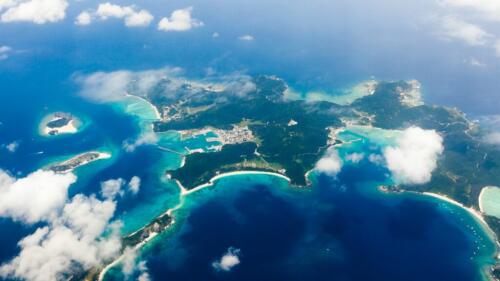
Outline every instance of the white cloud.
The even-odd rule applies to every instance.
[[[123,196],[124,192],[123,193],[122,187],[125,183],[125,181],[121,178],[117,179],[112,179],[102,182],[101,183],[101,190],[100,192],[103,197],[109,200],[114,200],[119,194],[119,196]]]
[[[92,16],[90,12],[86,11],[84,11],[80,13],[75,20],[75,24],[80,25],[87,25],[91,24],[92,20]]]
[[[477,67],[485,67],[486,65],[485,63],[475,58],[471,58],[467,60],[464,60],[464,62],[472,66]]]
[[[328,175],[333,176],[340,172],[341,169],[343,164],[341,159],[337,151],[332,147],[330,147],[327,151],[325,155],[316,163],[316,170],[317,170]]]
[[[135,87],[134,92],[135,95],[144,95],[163,78],[170,78],[174,82],[180,79],[176,79],[175,75],[181,71],[180,68],[162,68],[160,69],[149,70],[134,72],[126,70],[121,70],[110,72],[95,72],[88,75],[76,75],[75,80],[81,87],[80,95],[91,100],[101,102],[117,101],[125,97],[129,89],[130,83],[133,82]],[[180,80],[177,84],[181,84]]]
[[[81,88],[79,94],[88,99],[99,102],[111,102],[120,100],[124,98],[128,91],[136,95],[146,97],[150,92],[153,87],[157,86],[160,81],[164,81],[161,86],[163,93],[156,92],[156,94],[162,94],[167,98],[176,98],[179,92],[185,92],[187,88],[192,93],[217,90],[216,91],[221,93],[221,98],[224,98],[223,94],[229,94],[243,96],[256,90],[255,82],[251,77],[237,73],[223,76],[213,77],[207,80],[191,80],[181,76],[183,69],[174,67],[166,67],[164,68],[140,71],[135,72],[126,70],[121,70],[110,72],[97,72],[85,75],[79,74],[74,75],[75,82],[79,84]],[[127,141],[123,146],[127,149],[133,150],[135,147],[134,142]],[[144,141],[148,141],[143,139],[137,144],[145,144]],[[151,136],[147,136],[150,140],[154,140]],[[217,78],[217,82],[214,82],[214,78]]]
[[[212,37],[215,38],[221,37],[219,36],[221,35],[217,32],[213,32],[215,33],[212,33]]]
[[[87,76],[77,76],[76,78],[77,82],[81,85],[82,89],[79,94],[82,96],[95,101],[105,102],[118,100],[124,97],[127,91],[127,87],[133,77],[131,72],[127,71],[117,71],[108,73],[102,72],[97,72]]]
[[[123,6],[112,4],[107,2],[99,4],[96,11],[84,11],[79,14],[75,21],[75,24],[80,25],[87,25],[91,23],[94,19],[98,19],[103,21],[107,20],[111,18],[122,19],[124,20],[124,24],[128,27],[140,27],[149,26],[152,21],[153,21],[154,17],[149,11],[142,9],[140,10],[134,6]]]
[[[484,141],[489,144],[494,145],[500,145],[500,132],[493,132],[488,134],[484,137]]]
[[[125,25],[130,27],[134,27],[147,26],[151,23],[154,18],[147,10],[141,10],[138,12],[134,13],[129,16],[125,18]]]
[[[363,160],[365,156],[364,153],[351,153],[353,154],[348,154],[345,158],[345,160],[354,163],[358,163],[362,160]]]
[[[153,132],[143,134],[133,142],[127,141],[126,140],[123,144],[123,148],[124,148],[126,152],[131,152],[135,151],[136,148],[145,145],[149,145],[157,143],[158,139],[157,135]]]
[[[132,194],[136,194],[139,192],[141,183],[141,179],[137,176],[133,176],[129,182],[128,185],[129,190]]]
[[[21,249],[20,253],[13,260],[0,266],[0,276],[7,278],[13,278],[31,281],[49,281],[66,279],[76,269],[88,269],[101,263],[117,255],[122,247],[118,229],[120,223],[113,223],[109,226],[109,221],[113,215],[117,204],[111,201],[99,201],[94,196],[88,197],[80,194],[75,196],[71,202],[67,203],[60,216],[52,219],[49,226],[40,227],[32,234],[21,240],[18,244]],[[110,231],[106,237],[102,237],[103,232]]]
[[[11,47],[7,46],[0,46],[0,60],[4,60],[8,58],[11,51],[12,50]]]
[[[469,45],[474,46],[486,45],[491,38],[494,36],[487,32],[479,26],[462,20],[456,17],[452,16],[446,16],[441,18],[441,25],[440,36],[445,39],[452,40],[458,40],[463,42]]]
[[[6,150],[12,153],[16,152],[19,146],[19,142],[18,141],[14,141],[6,145],[5,144],[5,148],[8,149]]]
[[[497,40],[494,45],[495,50],[496,54],[496,56],[500,57],[500,40]]]
[[[70,173],[64,174],[57,174],[51,171],[47,171],[39,170],[21,179],[17,179],[12,177],[4,171],[0,170],[0,217],[9,217],[15,220],[22,221],[26,223],[35,223],[44,220],[49,220],[52,216],[56,215],[56,211],[64,205],[67,199],[67,193],[69,186],[76,181],[76,176]]]
[[[148,269],[146,265],[146,262],[143,261],[139,263],[138,268],[141,273],[138,278],[137,281],[149,281],[151,280]]]
[[[224,255],[219,260],[212,263],[212,267],[217,270],[220,271],[229,271],[239,264],[240,264],[240,260],[239,256],[241,255],[241,250],[236,248],[230,247]]]
[[[368,158],[370,162],[371,162],[376,165],[382,165],[385,161],[383,156],[378,154],[372,154],[374,153],[370,154]]]
[[[95,14],[102,19],[105,20],[109,18],[123,18],[133,13],[134,13],[134,8],[131,6],[123,6],[112,4],[108,2],[104,3],[100,3]]]
[[[191,14],[193,9],[192,7],[186,7],[188,8],[180,9],[176,10],[171,13],[170,17],[163,17],[158,24],[158,29],[164,31],[185,31],[189,30],[193,28],[200,27],[204,25],[202,21],[192,18]]]
[[[387,163],[388,168],[397,182],[405,184],[422,184],[430,181],[432,173],[437,166],[437,158],[444,150],[442,137],[435,130],[424,130],[418,127],[411,127],[403,131],[402,136],[398,138],[396,146],[386,148],[383,153]]]
[[[0,5],[0,11],[3,4],[7,8],[2,14],[0,18],[1,22],[21,22],[19,21],[32,22],[38,24],[44,24],[50,22],[57,22],[65,18],[68,2],[65,0],[28,0],[6,1],[4,0]]]
[[[482,19],[486,19],[492,21],[500,21],[500,2],[495,0],[441,0],[441,4],[449,8],[462,8],[472,10],[476,12]]]
[[[122,257],[123,256],[121,267],[122,267],[122,271],[126,278],[127,277],[128,277],[135,271],[136,267],[137,252],[134,248],[128,247],[124,250]]]
[[[0,0],[0,13],[2,10],[15,5],[17,3],[13,0]]]
[[[251,41],[255,40],[254,36],[247,34],[248,35],[243,35],[238,37],[239,40],[244,41]]]

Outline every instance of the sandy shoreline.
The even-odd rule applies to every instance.
[[[57,134],[68,134],[75,133],[78,131],[76,126],[75,124],[75,120],[73,119],[69,121],[68,124],[61,127],[55,128],[50,128],[46,126],[45,127],[43,131],[43,134],[47,136],[49,135],[51,131],[57,131]],[[49,120],[52,121],[54,120]]]
[[[150,107],[154,110],[155,114],[157,120],[162,120],[161,115],[159,111],[156,106],[155,106],[149,101],[145,98],[138,96],[126,93],[125,96],[127,97],[131,97],[139,99],[145,102],[150,105]]]
[[[478,199],[478,204],[481,212],[484,213],[484,207],[482,201],[482,197],[484,196],[484,192],[486,188],[489,188],[487,187],[483,187],[480,192]]]
[[[436,198],[440,199],[447,202],[462,208],[465,210],[482,223],[482,224],[487,225],[482,213],[479,211],[471,207],[467,207],[461,203],[450,198],[446,196],[440,194],[428,192],[423,192],[422,194]],[[489,230],[489,225],[488,228]]]
[[[121,262],[122,262],[125,257],[124,253],[121,255],[111,263],[104,267],[99,274],[98,279],[98,281],[102,281],[107,272],[113,267],[117,265]],[[155,232],[153,232],[144,240],[140,243],[133,247],[133,250],[136,251],[146,244],[151,240],[159,234]]]
[[[88,152],[82,153],[74,156],[67,160],[50,165],[53,166],[58,166],[67,165],[79,158],[87,154],[92,153],[98,154],[99,155],[95,158],[90,160],[86,160],[81,162],[76,166],[70,169],[65,170],[60,172],[66,173],[71,172],[78,168],[102,159],[108,159],[112,157],[112,154],[107,152],[90,151]]]
[[[178,180],[175,180],[179,186],[179,187],[181,191],[181,195],[184,196],[214,185],[216,181],[222,178],[240,175],[266,175],[278,177],[284,179],[289,182],[291,182],[291,179],[281,174],[272,172],[258,171],[235,171],[233,172],[229,172],[220,174],[210,179],[207,183],[197,186],[192,189],[189,190],[184,187]]]
[[[56,113],[52,113],[45,116],[40,123],[39,128],[39,134],[46,137],[67,134],[74,134],[78,132],[80,127],[81,127],[82,123],[79,119],[73,116],[71,118],[67,124],[59,127],[53,128],[48,127],[47,124],[60,118],[60,117],[56,116]],[[51,132],[55,132],[52,135]]]

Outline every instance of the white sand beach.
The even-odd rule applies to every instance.
[[[176,180],[177,184],[178,184],[181,191],[181,195],[183,195],[184,196],[195,192],[210,186],[213,186],[216,181],[222,178],[227,177],[242,175],[266,175],[278,177],[283,179],[291,183],[291,179],[281,174],[272,172],[258,171],[235,171],[233,172],[229,172],[220,174],[210,179],[209,182],[195,187],[195,188],[189,190],[184,187],[180,182]]]

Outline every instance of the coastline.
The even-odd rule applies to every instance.
[[[266,175],[271,176],[278,177],[285,180],[289,183],[291,182],[291,179],[281,174],[272,172],[243,170],[241,171],[236,171],[224,173],[217,175],[213,177],[206,183],[197,186],[191,189],[187,189],[177,180],[175,180],[179,187],[181,191],[181,196],[185,196],[203,189],[214,185],[217,180],[227,177],[242,175]]]
[[[484,207],[482,202],[482,198],[484,195],[485,189],[489,187],[487,186],[482,188],[478,197],[478,203],[480,210],[480,211],[484,213]]]
[[[277,173],[260,171],[236,171],[232,172],[229,172],[218,175],[212,178],[206,183],[198,186],[188,191],[178,180],[175,180],[179,187],[180,191],[180,202],[174,207],[167,210],[157,217],[161,217],[167,215],[171,217],[171,223],[166,227],[165,231],[171,228],[175,223],[175,219],[172,215],[173,211],[180,209],[183,205],[183,197],[200,190],[214,185],[216,181],[220,179],[225,177],[229,177],[241,175],[267,175],[281,178],[287,180],[287,182],[292,182],[289,178],[283,175]],[[124,253],[123,253],[115,259],[110,263],[100,270],[97,280],[99,281],[103,281],[106,274],[110,269],[122,262],[125,257]],[[138,244],[133,247],[133,251],[137,251],[160,234],[157,232],[153,232],[146,238]],[[127,236],[131,236],[143,230],[146,226],[135,231]]]
[[[495,233],[490,227],[484,218],[483,213],[471,207],[467,207],[463,204],[444,195],[436,193],[428,192],[424,192],[420,194],[438,199],[454,205],[461,208],[466,211],[478,222],[489,237],[494,243],[496,247],[493,256],[495,263],[491,265],[486,264],[483,269],[484,277],[485,281],[494,281],[498,280],[494,278],[491,273],[493,269],[497,263],[500,256],[499,249],[500,251],[500,243],[499,239]]]
[[[155,114],[157,120],[162,120],[161,115],[157,107],[155,106],[149,101],[146,98],[135,95],[134,95],[127,93],[124,95],[127,97],[131,97],[139,99],[147,103],[153,110]]]
[[[180,201],[177,205],[167,210],[163,213],[156,217],[161,217],[167,215],[171,218],[171,222],[167,225],[164,231],[158,232],[153,232],[147,237],[142,241],[136,245],[132,249],[135,251],[137,251],[163,232],[169,229],[176,223],[175,219],[172,215],[173,211],[180,209],[183,205],[183,200],[181,195]],[[103,281],[106,274],[110,269],[122,262],[125,257],[125,253],[123,253],[115,259],[110,263],[100,270],[97,280],[99,281]],[[125,237],[129,237],[139,232],[144,230],[147,226],[147,225],[133,232]]]
[[[54,167],[67,165],[71,165],[73,163],[72,162],[89,154],[97,154],[97,157],[92,159],[86,159],[73,167],[59,172],[64,173],[72,172],[76,169],[83,166],[87,165],[96,161],[104,159],[108,159],[112,157],[112,154],[108,152],[90,151],[82,153],[81,153],[74,156],[68,159],[63,161],[50,164],[46,168],[51,169]]]
[[[122,262],[125,257],[125,255],[123,252],[120,256],[104,267],[100,272],[97,279],[99,281],[103,281],[106,274],[110,269]],[[133,247],[133,250],[136,251],[146,244],[158,235],[160,233],[153,232],[155,233],[152,233],[145,239],[138,244]]]
[[[42,119],[39,124],[38,128],[38,132],[40,136],[47,137],[51,137],[60,135],[75,134],[79,132],[82,127],[83,122],[78,118],[73,115],[71,119],[66,125],[55,128],[51,128],[47,126],[48,123],[58,119],[56,116],[57,112],[53,113],[46,114]],[[50,134],[50,132],[54,132],[55,130],[56,134]]]
[[[484,218],[483,214],[479,211],[471,207],[467,207],[461,203],[450,198],[444,195],[438,194],[439,193],[426,192],[421,193],[421,194],[440,199],[456,206],[460,207],[465,210],[485,226],[487,226],[488,231],[492,233],[494,232],[489,228],[489,227],[487,223]]]

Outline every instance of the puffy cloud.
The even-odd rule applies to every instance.
[[[176,10],[171,13],[170,17],[163,17],[158,24],[158,29],[164,31],[185,31],[189,30],[193,28],[200,27],[204,25],[202,21],[192,18],[191,14],[193,9],[192,7],[186,7],[188,8],[180,9]]]
[[[484,142],[485,142],[492,145],[500,145],[500,132],[491,132],[493,133],[488,133],[484,138]]]
[[[385,161],[383,156],[378,154],[373,154],[373,153],[369,155],[368,160],[372,163],[376,165],[383,165]]]
[[[143,9],[139,10],[134,6],[123,6],[112,4],[108,2],[105,3],[101,3],[94,12],[90,11],[84,11],[79,14],[75,21],[75,24],[80,25],[87,25],[91,23],[94,19],[98,19],[103,21],[112,18],[123,19],[126,26],[131,27],[142,27],[150,25],[154,18],[152,14],[148,11]]]
[[[75,20],[75,24],[80,25],[87,25],[91,24],[92,20],[92,16],[90,12],[86,11],[84,11],[80,13]]]
[[[4,9],[15,5],[17,3],[13,0],[0,0],[0,12]]]
[[[121,224],[115,223],[108,227],[109,220],[113,217],[116,206],[113,201],[101,201],[92,196],[77,195],[64,208],[61,215],[52,219],[49,226],[40,227],[32,234],[21,240],[18,244],[21,249],[20,253],[13,260],[0,266],[0,276],[7,278],[13,278],[31,281],[48,281],[65,279],[76,270],[87,269],[99,265],[104,261],[110,259],[118,254],[121,248],[121,242],[118,229]],[[109,234],[104,237],[101,235],[110,229]]]
[[[6,150],[12,153],[16,152],[19,146],[19,142],[18,141],[14,141],[5,145],[4,146]]]
[[[125,18],[125,25],[131,27],[133,27],[148,26],[154,18],[148,11],[144,10],[140,10],[139,12],[134,13],[129,16]]]
[[[339,173],[343,165],[342,160],[339,155],[337,151],[332,147],[330,147],[327,151],[325,155],[316,163],[316,170],[334,177],[337,173]]]
[[[1,22],[19,22],[23,21],[28,22],[32,22],[38,24],[44,24],[50,22],[57,22],[65,18],[68,2],[65,0],[21,0],[5,1],[0,2],[0,11],[2,6],[7,7],[0,17]]]
[[[124,192],[123,193],[122,187],[125,183],[125,181],[121,178],[117,179],[112,179],[102,182],[101,183],[101,190],[100,192],[103,197],[109,200],[113,200],[114,199],[119,195],[119,196],[123,196]]]
[[[111,101],[115,101],[123,98],[127,91],[127,87],[133,77],[132,73],[128,71],[117,71],[108,73],[102,72],[97,72],[87,76],[77,76],[76,80],[81,86],[82,90],[80,91],[80,95],[89,99],[102,102]]]
[[[437,158],[444,150],[442,137],[435,130],[424,130],[418,127],[411,127],[403,131],[402,136],[398,138],[396,146],[386,148],[383,153],[389,169],[397,182],[405,184],[422,184],[430,181],[432,173],[437,166]]]
[[[137,280],[140,281],[150,281],[151,279],[149,273],[149,271],[146,265],[146,262],[143,261],[139,263],[138,268],[140,272],[140,274]]]
[[[348,154],[345,158],[345,160],[354,163],[358,163],[362,160],[363,160],[365,156],[364,153],[351,153],[353,154]]]
[[[131,275],[136,272],[139,274],[137,281],[147,281],[151,280],[147,266],[145,261],[140,261],[142,262],[137,263],[138,254],[137,250],[133,248],[127,247],[123,252],[122,256],[121,265],[122,272],[126,279],[130,279]]]
[[[123,257],[121,265],[123,274],[127,277],[128,277],[135,271],[136,267],[137,252],[134,248],[126,247],[122,255]]]
[[[484,30],[479,26],[471,23],[466,22],[458,18],[451,16],[446,16],[441,19],[441,27],[440,36],[445,39],[454,40],[459,40],[469,45],[475,46],[482,45],[486,45],[493,36],[489,33]]]
[[[153,132],[149,132],[151,133],[147,133],[143,134],[133,142],[127,141],[126,140],[123,144],[123,148],[124,148],[126,152],[131,152],[135,151],[136,148],[145,145],[149,145],[157,143],[158,139],[157,135]]]
[[[129,191],[133,194],[137,194],[139,192],[141,183],[141,179],[137,176],[133,176],[130,181],[129,180],[128,187]]]
[[[0,46],[0,60],[4,60],[8,58],[9,57],[9,53],[12,51],[11,47],[7,46]]]
[[[243,35],[238,37],[239,40],[244,41],[251,41],[255,40],[254,36],[247,34],[248,35]]]
[[[487,130],[487,133],[483,135],[483,142],[493,145],[499,145],[500,147],[500,115],[488,115],[484,116],[479,116],[478,120],[483,128]]]
[[[52,171],[47,171],[39,170],[21,179],[17,179],[12,177],[4,171],[0,170],[0,217],[7,217],[27,223],[34,223],[44,220],[48,220],[56,214],[57,210],[61,208],[65,203],[67,199],[67,193],[69,186],[76,181],[76,176],[70,173],[64,174],[57,174]]]
[[[257,88],[254,82],[251,78],[251,77],[243,75],[230,75],[221,78],[225,81],[223,83],[225,91],[232,93],[238,96],[242,97],[250,93],[254,92]]]
[[[229,271],[239,264],[240,264],[240,260],[239,256],[241,255],[241,250],[236,248],[230,247],[224,255],[219,260],[212,263],[212,267],[218,271]]]
[[[144,95],[163,78],[169,78],[174,82],[178,80],[175,76],[181,71],[180,68],[162,68],[158,69],[133,72],[126,70],[121,70],[110,72],[95,72],[88,75],[84,75],[78,74],[74,76],[75,80],[81,87],[79,94],[84,97],[94,101],[103,102],[116,101],[121,99],[126,95],[129,90],[131,82],[134,82],[134,95]],[[182,82],[178,81],[178,87],[182,86]]]
[[[186,89],[192,93],[201,93],[205,91],[216,91],[221,93],[221,98],[223,98],[222,93],[242,96],[255,91],[256,87],[253,79],[249,76],[237,73],[223,76],[215,77],[205,80],[191,80],[181,76],[183,69],[174,67],[166,67],[164,68],[140,71],[119,70],[111,72],[95,72],[87,75],[79,74],[74,75],[75,82],[79,84],[81,88],[79,94],[88,99],[99,102],[111,102],[123,99],[128,92],[144,97],[148,95],[155,86],[161,81],[163,92],[156,91],[156,94],[162,94],[166,97],[171,98],[176,98],[178,93],[187,91]]]
[[[95,14],[99,17],[104,20],[110,18],[123,18],[135,12],[132,6],[121,6],[113,4],[107,2],[105,3],[100,3]]]

